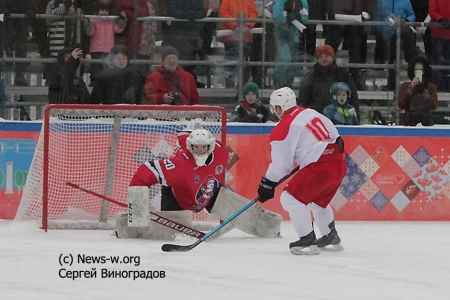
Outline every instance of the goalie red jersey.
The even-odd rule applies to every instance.
[[[178,152],[170,158],[148,162],[140,166],[131,181],[130,186],[151,186],[158,183],[172,188],[174,194],[179,206],[183,209],[198,212],[205,208],[209,203],[215,191],[219,188],[219,184],[224,181],[225,169],[228,159],[228,152],[226,148],[214,140],[212,148],[214,149],[209,153],[203,153],[204,162],[199,163],[199,158],[194,156],[189,149],[185,149]]]

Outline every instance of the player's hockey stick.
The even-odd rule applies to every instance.
[[[189,236],[199,239],[206,235],[205,233],[196,230],[166,218],[157,214],[153,212],[150,212],[150,219],[154,222],[172,229]],[[72,187],[92,195],[105,200],[122,207],[127,207],[126,204],[118,201],[109,197],[102,195],[90,190],[85,189],[78,185],[70,182],[66,182],[66,184]]]
[[[191,245],[183,246],[184,245],[165,244],[162,245],[161,250],[165,252],[187,252],[191,250],[200,244],[229,223],[257,202],[258,202],[259,198],[256,198],[240,209],[219,225],[217,227],[205,234],[206,235]],[[280,185],[283,182],[299,170],[299,165],[289,173],[289,174],[285,176],[278,182],[276,186]]]

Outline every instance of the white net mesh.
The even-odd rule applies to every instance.
[[[19,208],[15,220],[42,220],[45,228],[45,216],[43,204],[48,199],[47,218],[50,229],[52,224],[59,224],[58,228],[80,228],[75,224],[91,224],[99,221],[106,223],[114,218],[114,213],[126,209],[67,185],[70,182],[89,190],[127,204],[127,187],[137,168],[145,161],[167,157],[172,154],[176,146],[176,138],[179,130],[184,129],[192,119],[201,118],[204,122],[204,127],[213,133],[218,140],[222,140],[225,135],[225,129],[222,120],[226,114],[222,108],[215,107],[131,106],[126,105],[114,106],[97,106],[91,105],[82,107],[57,105],[47,107],[44,123],[48,121],[49,127],[48,133],[43,126]],[[160,207],[160,186],[152,186],[151,191],[152,205],[157,211]],[[206,212],[193,214],[193,221],[204,222],[218,221]],[[47,166],[48,179],[45,183],[44,166]],[[44,135],[48,135],[48,146],[44,148],[45,142]],[[43,154],[48,148],[48,158]]]

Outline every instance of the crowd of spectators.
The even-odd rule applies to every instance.
[[[400,85],[398,91],[398,107],[405,109],[402,125],[432,125],[423,114],[437,108],[437,92],[450,92],[450,71],[433,71],[429,65],[450,65],[450,5],[447,0],[250,0],[25,0],[19,1],[1,0],[0,13],[5,16],[0,25],[0,49],[4,56],[26,57],[28,44],[37,44],[40,57],[56,58],[57,64],[44,64],[43,77],[49,90],[48,103],[140,104],[199,105],[201,100],[197,89],[206,86],[199,80],[197,64],[179,64],[179,61],[204,61],[214,54],[211,44],[218,31],[217,41],[223,43],[224,49],[223,61],[236,62],[240,55],[246,61],[271,61],[283,63],[307,61],[317,61],[305,74],[303,68],[281,64],[273,67],[273,82],[267,84],[267,67],[247,66],[241,74],[231,65],[222,67],[225,88],[236,88],[241,81],[244,86],[244,94],[239,96],[233,119],[244,122],[265,122],[270,120],[270,112],[260,103],[259,90],[262,85],[269,88],[293,87],[296,78],[300,78],[298,104],[325,113],[339,124],[358,124],[362,117],[359,110],[358,92],[367,90],[360,68],[345,68],[338,65],[336,58],[339,51],[348,50],[348,63],[366,63],[368,59],[368,35],[375,36],[374,64],[393,63],[396,57],[396,41],[400,37],[404,61],[409,64],[408,73],[410,81]],[[308,20],[341,20],[359,17],[361,21],[391,21],[395,26],[322,25],[322,32],[325,45],[318,45],[318,26],[309,24],[302,29],[297,25]],[[271,18],[275,21],[266,23],[246,22],[240,27],[238,21],[214,22],[197,22],[207,17],[234,18],[242,16],[248,19]],[[14,84],[21,86],[29,85],[24,75],[27,63],[16,63]],[[395,70],[390,68],[387,83],[379,90],[395,90]],[[167,16],[184,21],[137,20],[138,17]],[[157,41],[161,41],[161,65],[155,69],[154,62]],[[437,22],[440,25],[431,27],[411,26],[407,22]],[[87,85],[81,75],[90,71],[90,80]],[[36,14],[54,15],[54,18],[37,18]],[[25,14],[25,18],[11,18],[10,14]],[[103,62],[81,63],[84,59],[99,60]],[[401,36],[397,36],[396,26],[401,26]],[[418,38],[420,34],[424,47],[419,47]],[[150,63],[132,63],[136,59]],[[414,113],[419,108],[422,114]],[[426,109],[421,106],[428,102]]]

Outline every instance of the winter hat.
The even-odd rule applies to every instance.
[[[334,58],[335,58],[335,54],[334,50],[331,46],[327,45],[323,45],[319,47],[318,47],[316,51],[316,57],[318,58],[323,54],[327,54]]]
[[[345,91],[347,94],[349,98],[351,94],[350,88],[348,84],[344,82],[335,82],[331,87],[330,91],[331,95],[335,96],[339,91]]]
[[[245,97],[249,91],[254,92],[259,99],[259,86],[256,84],[252,82],[249,82],[245,84],[243,88],[243,95]]]
[[[163,49],[161,53],[162,61],[164,61],[167,56],[170,55],[174,55],[178,57],[179,57],[179,53],[178,52],[175,48],[168,46]]]

